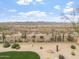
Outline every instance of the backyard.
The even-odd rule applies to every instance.
[[[31,43],[30,41],[29,43],[18,43],[20,45],[21,48],[20,49],[13,49],[10,47],[9,48],[3,48],[3,44],[0,44],[0,57],[2,59],[2,57],[7,57],[5,55],[7,55],[7,56],[9,55],[14,57],[14,59],[16,58],[16,59],[21,59],[21,57],[24,57],[22,59],[25,58],[28,59],[28,57],[27,57],[29,55],[30,58],[29,59],[31,59],[32,56],[32,59],[33,59],[34,56],[37,56],[34,59],[59,59],[58,57],[59,57],[59,55],[63,55],[65,59],[78,59],[79,58],[79,45],[76,44],[76,43],[73,42],[73,43],[72,42],[69,43],[69,42],[57,42],[57,43],[53,42],[52,43]],[[34,55],[34,56],[31,54],[30,53],[27,53],[27,51],[32,51],[38,53]],[[18,51],[19,53],[16,52],[8,52],[8,53],[6,53],[7,51]],[[73,49],[74,47],[71,48],[72,45],[76,47],[75,49]],[[75,54],[73,54],[73,51]],[[57,49],[59,50],[57,51]],[[41,57],[39,58],[39,56]],[[16,58],[17,56],[18,58]],[[12,58],[9,58],[12,59]],[[58,48],[57,47],[58,46]],[[3,53],[3,52],[5,52]],[[9,54],[8,54],[9,53]],[[15,57],[14,56],[15,56]],[[19,56],[19,57],[18,56]]]

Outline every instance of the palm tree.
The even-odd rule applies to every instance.
[[[59,34],[58,30],[57,32],[56,30],[55,37],[55,42],[59,41],[57,40],[59,35]]]
[[[6,39],[5,34],[3,32],[2,35],[3,43],[5,43]]]
[[[57,41],[60,42],[61,42],[61,38],[60,34],[57,38]]]
[[[64,43],[65,35],[65,31],[62,30],[61,32],[62,34],[62,39],[61,39]]]
[[[35,41],[36,36],[34,35],[31,37],[33,38],[32,42],[36,42]]]
[[[65,32],[61,33],[63,34],[62,39],[64,40],[62,40],[64,43],[65,36]]]
[[[52,36],[50,41],[55,41],[54,38],[54,32],[52,32]]]
[[[56,43],[57,34],[55,32],[54,36],[54,40]]]
[[[22,33],[22,37],[21,38],[25,40],[26,40],[27,36],[26,37],[26,33]]]
[[[52,36],[51,41],[56,41],[56,32],[53,28],[52,30],[51,33],[52,31]]]

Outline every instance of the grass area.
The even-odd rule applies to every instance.
[[[37,53],[30,51],[10,51],[8,52],[0,52],[0,59],[40,59],[40,57]]]

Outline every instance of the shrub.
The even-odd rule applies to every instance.
[[[43,49],[42,45],[40,48],[41,49]]]
[[[20,46],[19,46],[17,47],[16,48],[16,49],[20,49]]]
[[[56,50],[58,53],[59,49],[59,46],[57,44],[56,46]]]
[[[75,56],[75,52],[70,53],[74,56]]]
[[[59,59],[64,59],[66,58],[62,55],[59,55]]]
[[[69,34],[67,40],[71,42],[75,41],[74,40],[74,37],[73,37],[70,35]]]
[[[35,42],[35,39],[33,39],[32,42]]]
[[[75,52],[70,53],[74,56],[75,56]]]
[[[54,38],[50,38],[51,43],[53,40],[54,42]]]
[[[61,42],[61,36],[58,36],[57,39],[58,42]]]
[[[11,48],[16,49],[20,49],[20,45],[16,43],[14,43]]]
[[[24,42],[22,40],[18,40],[18,42]]]
[[[3,45],[4,48],[6,48],[10,47],[10,43],[9,42],[5,42]]]
[[[75,45],[71,45],[72,50],[73,49],[76,49],[76,46]]]

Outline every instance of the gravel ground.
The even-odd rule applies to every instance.
[[[2,45],[4,44],[0,44],[0,52],[11,51],[35,51],[36,52],[40,55],[41,59],[49,59],[47,58],[52,59],[58,59],[59,54],[60,54],[66,57],[64,58],[67,59],[79,59],[79,45],[78,45],[74,43],[19,43],[21,46],[21,48],[17,50],[15,49],[10,48],[12,47],[7,48],[3,48]],[[72,45],[75,45],[76,47],[75,53],[76,55],[75,56],[71,55],[72,50],[71,50],[70,46]],[[56,45],[60,46],[59,47],[59,52],[56,52]],[[44,49],[40,49],[41,45],[43,48]]]

